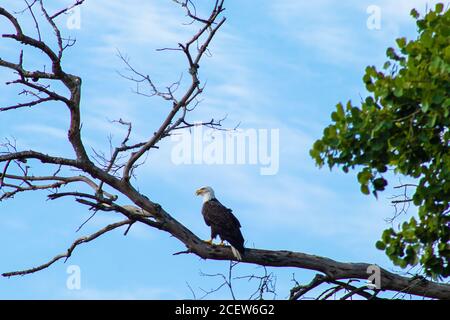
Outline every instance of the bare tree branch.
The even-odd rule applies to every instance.
[[[89,242],[106,233],[122,226],[127,226],[126,233],[135,222],[166,232],[180,241],[187,249],[180,253],[194,254],[204,259],[233,261],[234,257],[229,247],[208,245],[166,211],[160,205],[137,190],[130,181],[134,169],[144,161],[144,156],[164,138],[168,137],[178,129],[194,126],[186,117],[198,104],[198,98],[205,88],[200,83],[198,72],[201,59],[209,53],[208,48],[216,34],[226,20],[222,16],[224,0],[213,1],[210,15],[206,18],[199,17],[192,1],[176,0],[186,11],[186,15],[195,23],[200,24],[200,30],[187,42],[178,44],[178,50],[185,56],[190,77],[188,87],[179,97],[176,92],[180,82],[174,82],[164,93],[152,82],[151,78],[132,66],[127,59],[122,58],[132,75],[129,79],[149,86],[152,93],[162,97],[170,103],[170,108],[164,120],[148,139],[139,143],[129,144],[132,131],[132,124],[122,120],[117,121],[128,129],[119,146],[111,146],[111,155],[109,159],[104,153],[96,152],[101,166],[94,164],[87,152],[81,137],[81,94],[82,82],[80,77],[65,72],[62,63],[64,41],[55,19],[85,1],[79,0],[70,6],[50,14],[45,8],[43,0],[38,0],[45,20],[54,32],[58,46],[55,51],[38,35],[38,39],[26,35],[15,16],[0,6],[0,18],[5,18],[16,32],[11,34],[2,34],[2,38],[15,41],[22,46],[30,46],[38,50],[45,59],[51,62],[51,72],[45,70],[31,71],[25,69],[23,51],[19,55],[19,63],[14,63],[0,59],[0,67],[8,69],[18,75],[18,79],[7,83],[24,87],[23,94],[34,97],[32,101],[1,108],[0,111],[13,112],[17,109],[32,106],[51,101],[56,101],[67,107],[70,113],[70,124],[68,128],[68,141],[74,153],[73,158],[49,155],[42,151],[26,150],[20,151],[11,143],[5,144],[5,151],[0,152],[0,164],[4,165],[1,171],[0,188],[5,192],[16,192],[39,190],[52,190],[49,198],[54,200],[65,197],[72,197],[79,203],[94,211],[105,211],[125,217],[123,221],[109,225],[90,236],[77,239],[65,254],[58,255],[45,264],[27,270],[4,273],[6,277],[29,274],[47,268],[60,259],[68,258],[79,244]],[[290,267],[317,271],[323,274],[307,287],[301,287],[290,295],[295,298],[324,282],[345,288],[347,299],[357,294],[364,297],[368,293],[342,280],[368,279],[368,263],[346,263],[304,253],[280,250],[247,249],[242,263],[254,264],[266,267]],[[450,285],[429,281],[415,277],[403,277],[381,268],[381,291],[389,290],[439,299],[450,299]],[[34,175],[30,173],[32,164],[38,163],[43,168],[56,172],[52,175]],[[58,191],[63,186],[68,188],[77,182],[87,185],[92,193],[69,190]],[[63,95],[51,87],[54,82],[67,88],[70,94]],[[220,122],[213,119],[200,124],[213,127],[220,126]],[[65,173],[70,170],[81,171],[80,175],[74,177]],[[132,204],[122,205],[117,203],[118,195],[124,196],[120,199]],[[27,10],[31,10],[35,2],[27,4]],[[123,171],[121,178],[117,173],[119,169]],[[38,83],[43,79],[51,84]],[[104,188],[112,189],[110,193],[103,191]]]
[[[176,100],[169,91],[169,94],[163,94],[158,91],[148,76],[143,75],[130,66],[126,59],[123,59],[131,70],[140,77],[140,81],[146,81],[151,87],[155,95],[163,96],[166,100],[172,101],[173,105],[171,110],[162,124],[159,128],[143,147],[131,155],[131,156],[123,171],[123,180],[128,182],[135,164],[138,160],[142,156],[153,147],[172,130],[177,126],[171,126],[172,122],[180,110],[185,109],[191,101],[201,94],[203,89],[200,86],[200,81],[198,77],[198,71],[200,60],[207,49],[217,31],[224,23],[226,19],[222,18],[214,27],[212,27],[224,9],[222,1],[216,3],[207,23],[184,45],[180,43],[179,45],[185,55],[189,65],[189,72],[191,76],[191,84],[181,99]],[[201,37],[209,30],[209,34],[204,42],[198,51],[196,55],[192,55],[190,49],[191,45]],[[176,123],[181,124],[183,120],[178,120]],[[183,115],[180,119],[184,119]]]
[[[48,262],[39,266],[32,268],[24,270],[12,272],[3,273],[2,276],[4,277],[21,276],[37,272],[47,268],[59,260],[65,258],[65,262],[71,256],[73,252],[80,244],[87,243],[91,241],[96,239],[102,235],[122,226],[126,225],[130,225],[133,221],[129,220],[125,220],[120,222],[119,222],[108,225],[95,233],[88,236],[77,239],[68,249],[67,252],[56,256]]]

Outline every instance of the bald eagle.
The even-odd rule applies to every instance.
[[[196,191],[196,196],[203,196],[203,201],[202,214],[207,225],[211,227],[211,239],[205,242],[212,244],[213,239],[218,236],[221,238],[221,246],[225,240],[230,244],[233,254],[237,260],[241,260],[245,250],[244,245],[244,239],[240,230],[241,226],[237,218],[233,215],[232,210],[222,205],[215,197],[214,190],[210,187],[202,187]]]

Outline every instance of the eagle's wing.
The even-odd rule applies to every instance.
[[[217,200],[211,200],[204,203],[202,211],[206,224],[209,226],[215,225],[226,226],[228,225],[235,228],[240,228],[241,225],[237,218],[233,215],[232,210],[224,206]]]
[[[215,198],[204,203],[202,211],[206,224],[211,227],[211,238],[213,238],[217,235],[219,235],[221,239],[229,242],[234,255],[239,260],[241,260],[245,250],[244,245],[244,239],[240,230],[241,225],[237,218],[235,217],[230,209],[224,206]]]

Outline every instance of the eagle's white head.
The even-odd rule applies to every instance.
[[[215,198],[214,190],[210,187],[208,186],[204,186],[206,187],[202,187],[195,191],[197,196],[202,196],[203,198],[203,202],[205,202]]]

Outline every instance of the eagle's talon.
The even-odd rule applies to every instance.
[[[213,239],[209,239],[211,240],[204,240],[204,242],[210,245],[213,245]]]

